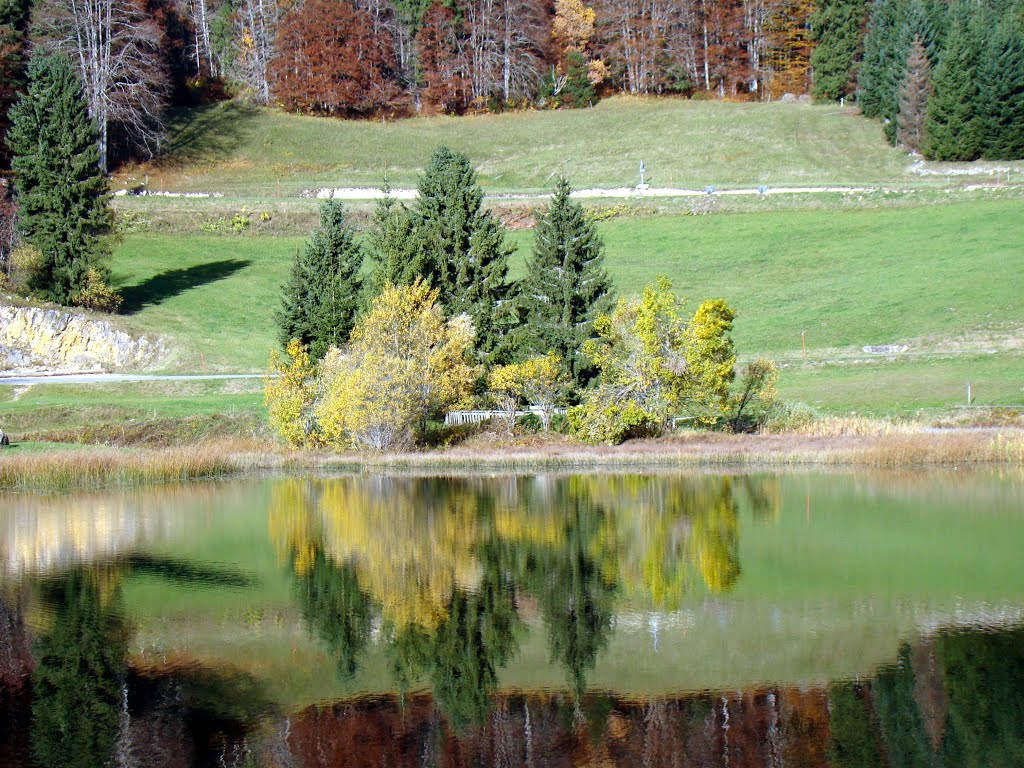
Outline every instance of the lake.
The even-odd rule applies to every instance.
[[[951,469],[925,472],[562,474],[456,476],[285,476],[65,495],[0,495],[0,766],[231,766],[315,768],[332,766],[870,766],[937,768],[1024,766],[1024,471]]]

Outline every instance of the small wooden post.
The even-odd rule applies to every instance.
[[[804,363],[806,363],[807,359],[805,337],[805,332],[801,330],[801,336],[802,358]]]
[[[970,382],[968,382],[967,387],[967,403],[969,406],[972,402],[972,393],[971,386]]]

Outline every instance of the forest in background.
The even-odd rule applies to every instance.
[[[0,0],[0,121],[23,88],[28,53],[33,47],[64,51],[78,67],[91,113],[99,129],[103,167],[127,158],[152,157],[159,149],[167,108],[234,96],[296,112],[354,118],[380,118],[531,107],[544,108],[586,107],[612,92],[764,101],[811,93],[817,100],[857,99],[866,115],[884,120],[889,140],[944,160],[1020,157],[1024,149],[1024,2],[1015,0],[639,0],[469,0]]]

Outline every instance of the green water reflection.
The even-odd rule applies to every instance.
[[[1018,556],[1024,532],[1024,478],[987,472],[970,474],[729,476],[707,475],[612,475],[431,478],[413,477],[287,478],[66,497],[7,497],[0,512],[3,569],[0,650],[0,763],[13,766],[442,764],[633,765],[1024,766],[1024,573]]]

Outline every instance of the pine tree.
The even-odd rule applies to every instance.
[[[416,251],[408,274],[421,276],[439,291],[439,300],[449,315],[468,314],[473,321],[476,334],[476,349],[486,355],[494,355],[502,345],[504,332],[512,318],[509,305],[508,259],[513,249],[505,243],[504,231],[492,213],[483,209],[483,193],[478,183],[476,174],[467,157],[446,147],[440,147],[434,152],[418,187],[419,196],[412,211]]]
[[[861,0],[826,0],[812,13],[811,24],[817,43],[810,59],[814,75],[812,94],[815,99],[835,101],[842,97],[849,97],[853,92],[853,70],[857,55],[863,44],[862,26],[866,13],[865,3]]]
[[[971,11],[965,2],[950,10],[954,22],[947,33],[945,44],[932,77],[933,93],[929,100],[924,136],[920,147],[926,158],[933,160],[972,160],[978,157],[980,146],[976,109],[978,88],[976,77],[977,58],[979,47],[977,33],[971,21]]]
[[[994,28],[984,49],[978,67],[977,119],[981,156],[987,159],[1009,160],[1024,158],[1024,37],[1017,26],[1004,22]]]
[[[547,210],[539,214],[534,232],[534,247],[520,291],[518,302],[522,322],[516,341],[520,351],[528,355],[554,351],[560,356],[577,384],[581,386],[589,379],[590,365],[581,354],[582,343],[593,336],[593,325],[597,316],[611,311],[611,283],[603,267],[604,246],[593,224],[585,219],[582,206],[570,198],[570,184],[563,178],[557,185],[552,201]]]
[[[911,150],[916,150],[920,147],[927,111],[927,105],[931,92],[931,69],[928,57],[920,37],[916,35],[908,60],[906,73],[900,87],[899,96],[898,137],[901,144]]]
[[[319,227],[295,257],[289,279],[283,288],[282,306],[275,316],[279,331],[278,337],[283,346],[295,338],[310,347],[310,354],[315,359],[322,357],[331,346],[338,346],[346,342],[354,325],[361,302],[362,279],[360,273],[363,257],[362,251],[350,228],[346,225],[343,206],[337,201],[327,200],[321,206]]]
[[[88,115],[82,89],[70,62],[63,56],[34,55],[28,66],[28,88],[12,109],[7,142],[13,156],[12,164],[20,207],[20,232],[25,241],[38,249],[42,255],[39,267],[29,281],[29,288],[47,299],[68,304],[83,286],[90,268],[102,272],[101,261],[109,252],[106,236],[111,230],[112,220],[106,179],[100,169],[97,129]]]

